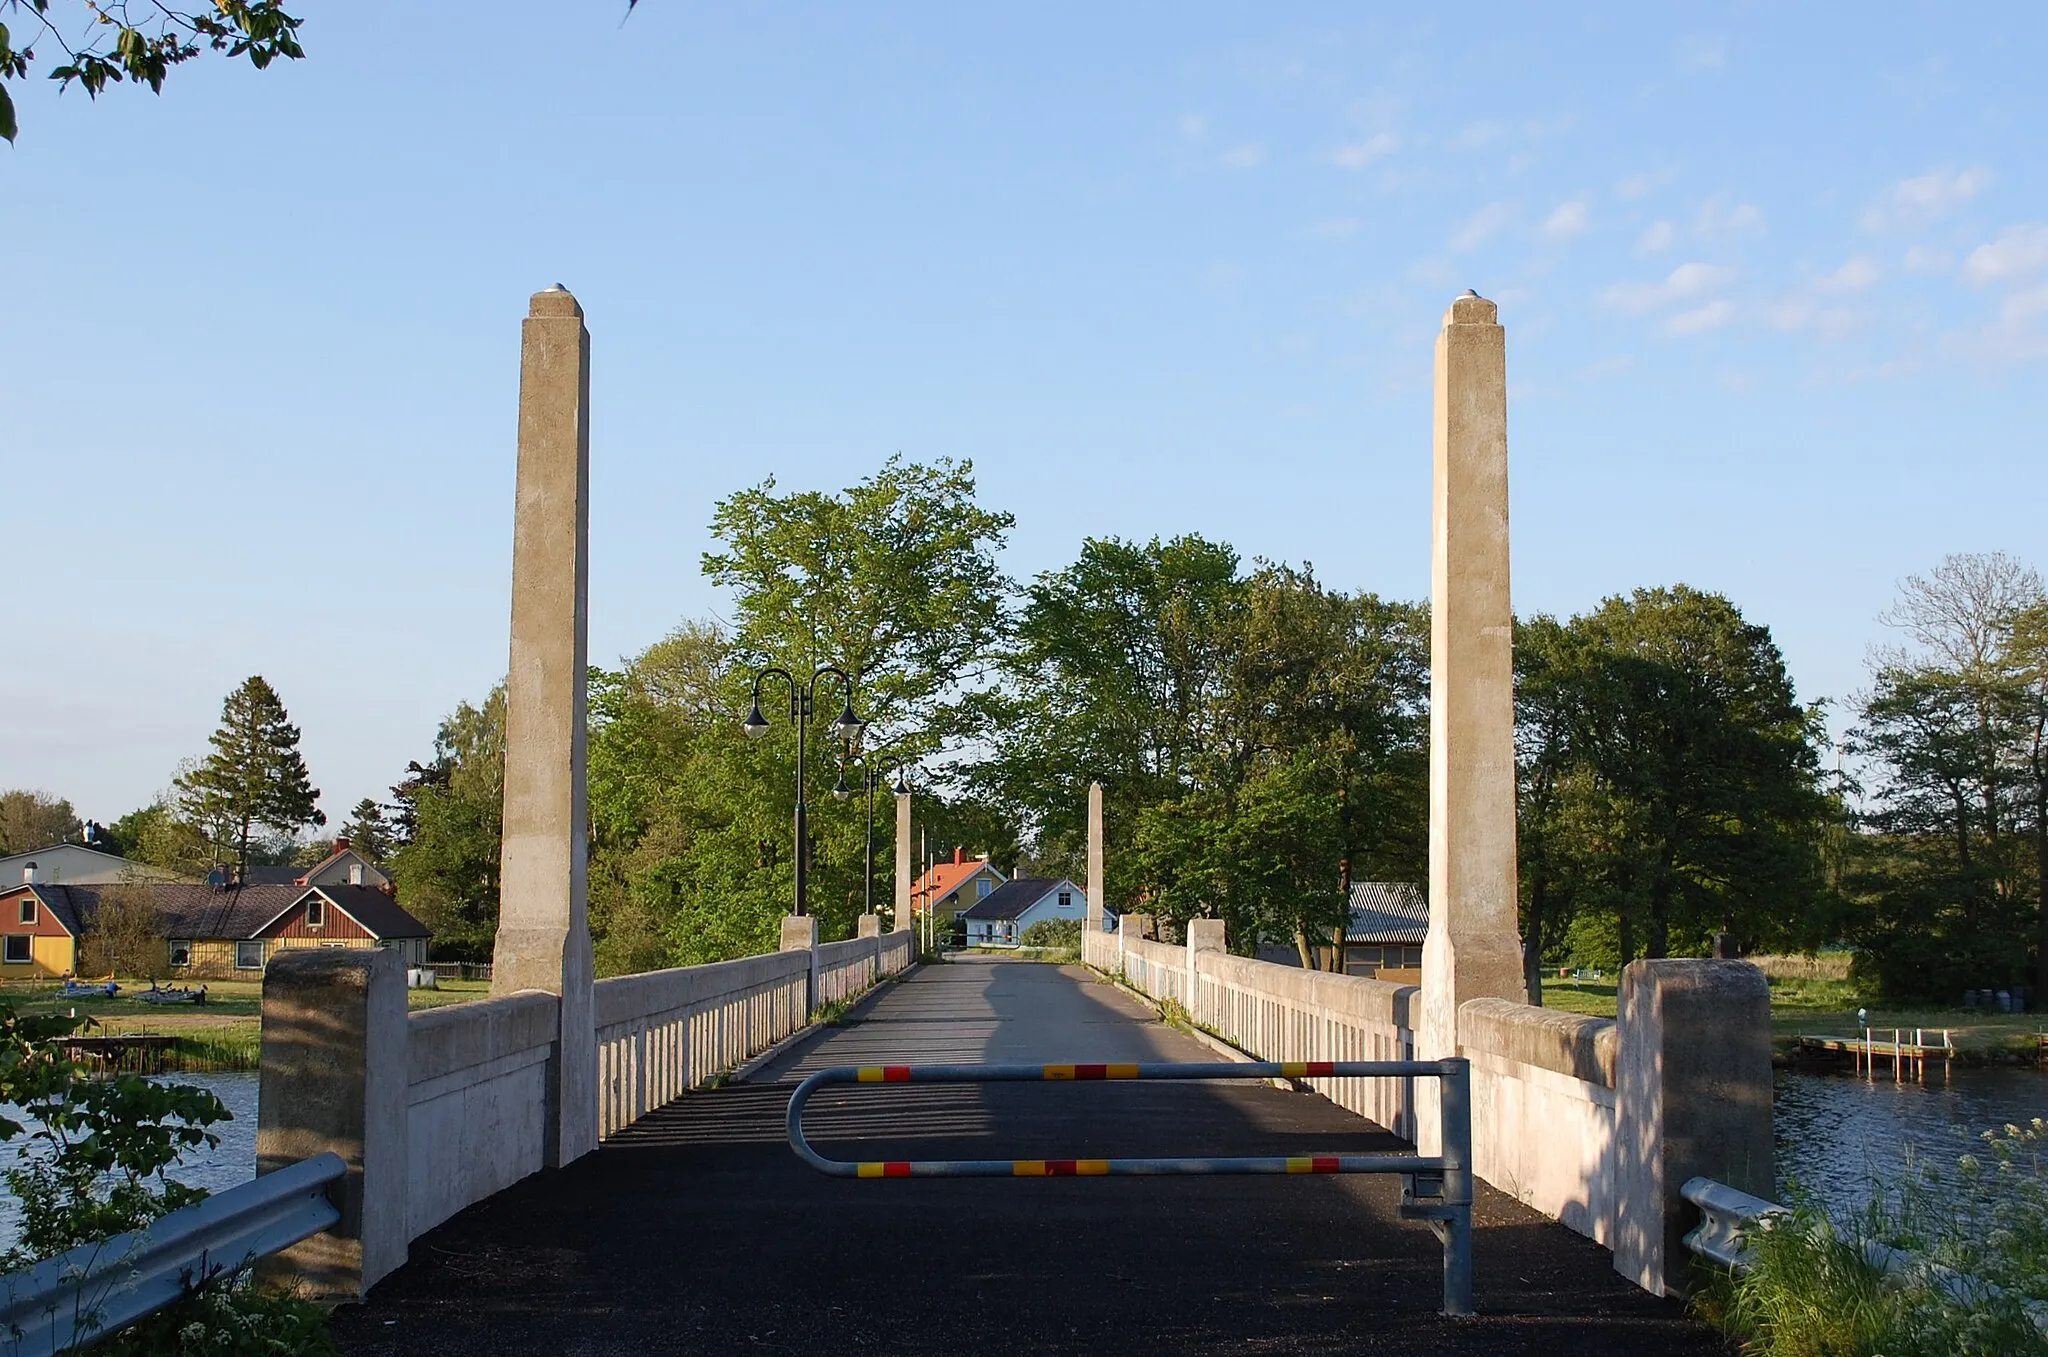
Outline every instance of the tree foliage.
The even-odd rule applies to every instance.
[[[440,725],[428,763],[410,762],[405,779],[391,789],[397,806],[390,863],[402,903],[433,930],[435,948],[445,956],[478,960],[488,959],[496,929],[502,829],[505,699],[501,685],[479,707],[464,703]]]
[[[1834,813],[1819,773],[1820,712],[1799,703],[1769,629],[1747,622],[1729,600],[1681,585],[1636,591],[1566,623],[1535,618],[1518,629],[1518,734],[1525,959],[1533,982],[1544,950],[1576,927],[1575,945],[1609,960],[1705,953],[1717,932],[1729,932],[1744,947],[1809,947],[1827,939],[1837,923],[1820,856],[1821,832]]]
[[[245,57],[260,71],[279,58],[298,59],[305,55],[296,34],[303,21],[285,12],[278,0],[216,0],[204,9],[184,9],[161,3],[131,4],[123,0],[86,0],[76,6],[57,0],[0,0],[0,20],[14,20],[20,33],[0,21],[0,138],[15,141],[18,118],[6,82],[26,78],[37,59],[37,47],[56,47],[62,58],[46,73],[64,89],[75,83],[93,99],[109,85],[128,80],[159,93],[172,68],[210,51],[232,59]]]
[[[28,852],[77,839],[81,831],[81,823],[70,802],[35,790],[13,789],[0,792],[0,856]]]
[[[2048,993],[2048,684],[2048,596],[2038,573],[2010,556],[1992,553],[1948,557],[1928,575],[1909,577],[1886,620],[1904,632],[1910,645],[1878,653],[1848,746],[1867,766],[1870,796],[1847,879],[1858,906],[1852,932],[1875,979],[1892,994],[1953,996],[1965,989],[2002,987],[2030,978]]]
[[[138,883],[122,882],[100,889],[98,902],[79,945],[77,968],[81,976],[154,977],[166,960],[166,939],[146,889]]]
[[[288,838],[306,825],[324,825],[327,817],[317,808],[318,790],[312,787],[298,744],[301,736],[274,689],[260,675],[249,678],[224,700],[220,726],[210,739],[211,753],[177,780],[180,813],[206,830],[219,851],[233,854],[239,874],[246,877],[254,835],[263,829]]]

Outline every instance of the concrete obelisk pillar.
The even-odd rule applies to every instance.
[[[1469,292],[1451,304],[1436,348],[1432,578],[1429,926],[1424,948],[1417,1056],[1431,1060],[1459,1055],[1458,1006],[1478,997],[1525,999],[1518,935],[1512,614],[1510,608],[1505,346],[1495,304]],[[1435,1152],[1440,1129],[1435,1097],[1418,1098],[1418,1140],[1425,1153]]]
[[[896,811],[893,932],[910,931],[914,926],[911,896],[913,881],[912,839],[911,835],[912,793],[906,790],[895,793]]]
[[[560,1166],[596,1148],[598,1140],[592,948],[587,919],[587,635],[589,338],[578,301],[558,285],[533,296],[522,338],[510,660],[507,680],[500,918],[494,956],[493,995],[540,990],[560,996],[560,1031],[556,1057],[549,1067],[548,1163]]]
[[[1086,863],[1086,929],[1091,938],[1102,933],[1106,906],[1105,881],[1103,788],[1101,782],[1091,782],[1088,793]]]

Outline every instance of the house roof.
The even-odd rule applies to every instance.
[[[11,899],[13,890],[25,889],[34,895],[53,918],[75,938],[81,934],[82,930],[78,907],[71,894],[75,888],[43,883],[13,883],[0,885],[0,892],[6,892]]]
[[[431,930],[378,888],[351,885],[323,885],[302,890],[292,896],[290,904],[257,928],[259,932],[285,913],[315,895],[321,896],[346,913],[379,939],[431,937]]]
[[[1349,923],[1346,934],[1347,943],[1420,945],[1426,936],[1429,916],[1426,897],[1419,885],[1403,882],[1355,882],[1352,887]]]
[[[917,881],[912,890],[913,901],[942,901],[981,871],[986,870],[1000,883],[1003,879],[1002,874],[985,859],[962,859],[952,862],[939,863]]]
[[[1079,895],[1079,887],[1063,879],[1027,878],[1020,877],[999,887],[965,911],[961,917],[971,920],[1013,920],[1059,888],[1073,889]]]
[[[244,887],[259,886],[292,886],[311,869],[290,865],[250,865],[242,876]]]
[[[83,844],[60,843],[33,850],[0,856],[0,888],[21,883],[23,869],[32,862],[39,865],[39,884],[99,884],[128,879],[178,880],[177,874]]]

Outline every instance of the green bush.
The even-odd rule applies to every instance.
[[[1757,1236],[1751,1266],[1739,1276],[1719,1278],[1702,1293],[1699,1307],[1752,1357],[2048,1357],[2048,1343],[2033,1316],[2048,1313],[2048,1175],[2044,1175],[2043,1151],[2048,1151],[2048,1123],[2038,1120],[1985,1134],[1983,1152],[1962,1155],[1951,1170],[1931,1161],[1913,1163],[1899,1182],[1875,1185],[1864,1211],[1837,1221],[1809,1203]],[[1885,1250],[1901,1250],[1915,1260],[1911,1270],[1885,1273],[1871,1259]]]
[[[231,1115],[214,1095],[197,1087],[155,1082],[131,1073],[100,1079],[70,1057],[64,1041],[92,1020],[59,1016],[22,1017],[0,1000],[0,1104],[23,1119],[0,1112],[0,1142],[26,1139],[15,1166],[0,1175],[20,1205],[20,1237],[0,1258],[0,1271],[13,1272],[74,1248],[137,1229],[208,1194],[165,1176],[186,1151],[213,1147],[218,1139],[209,1128]],[[188,1357],[240,1357],[241,1353],[332,1353],[323,1310],[307,1303],[257,1291],[244,1273],[223,1269],[213,1276],[190,1279],[191,1295],[137,1325],[94,1346],[96,1351]]]
[[[1023,946],[1079,950],[1083,921],[1070,919],[1046,919],[1031,924],[1024,931],[1019,940]]]

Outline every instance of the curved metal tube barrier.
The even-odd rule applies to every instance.
[[[1005,1178],[1216,1175],[1297,1175],[1392,1173],[1403,1175],[1402,1217],[1427,1221],[1444,1246],[1445,1314],[1472,1314],[1469,1061],[1460,1058],[1437,1061],[1321,1061],[1299,1062],[881,1066],[828,1068],[810,1074],[793,1091],[786,1117],[787,1135],[796,1155],[819,1172],[842,1179]],[[827,1158],[810,1145],[801,1126],[806,1105],[817,1089],[836,1084],[877,1085],[955,1083],[1416,1077],[1438,1078],[1442,1097],[1443,1154],[1435,1156],[1384,1154],[1286,1156],[844,1161]]]

